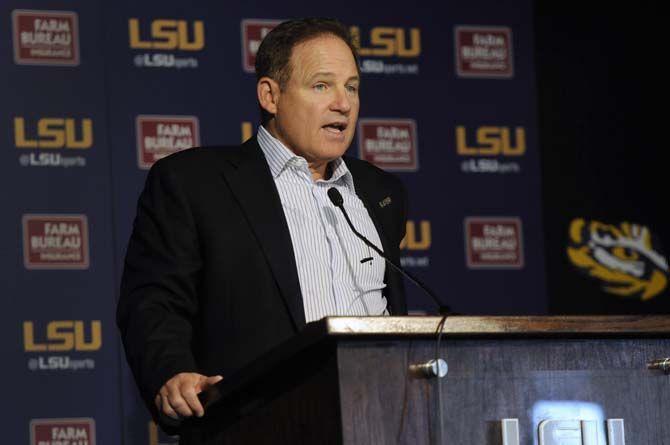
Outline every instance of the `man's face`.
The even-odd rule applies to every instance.
[[[347,150],[353,138],[359,111],[359,77],[355,60],[349,46],[339,38],[329,35],[323,35],[298,44],[293,49],[290,61],[291,75],[278,96],[274,122],[271,121],[275,135],[290,149],[298,155],[303,157],[311,164],[321,164],[338,158]]]

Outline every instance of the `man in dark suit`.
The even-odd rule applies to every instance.
[[[200,148],[184,151],[157,162],[150,171],[139,203],[134,228],[128,247],[117,316],[127,358],[141,392],[155,419],[159,413],[178,419],[205,414],[196,395],[301,331],[306,323],[329,315],[363,315],[406,314],[406,305],[400,276],[352,235],[338,211],[326,200],[327,189],[334,187],[341,191],[355,225],[397,262],[405,227],[406,198],[400,180],[362,161],[343,156],[354,135],[359,107],[359,72],[354,49],[346,29],[335,20],[305,19],[282,23],[266,36],[257,54],[257,92],[263,118],[257,135],[239,147]]]

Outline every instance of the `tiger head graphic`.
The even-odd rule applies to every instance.
[[[570,244],[566,250],[571,263],[589,275],[603,282],[603,291],[623,297],[640,297],[643,302],[649,300],[660,294],[668,285],[668,261],[652,244],[652,237],[648,228],[640,225],[623,222],[618,226],[603,223],[595,220],[588,222],[580,217],[571,222],[569,230]]]

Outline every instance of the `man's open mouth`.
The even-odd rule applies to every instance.
[[[323,128],[329,131],[334,133],[338,133],[338,134],[344,131],[347,127],[347,123],[343,122],[335,122],[323,126]]]

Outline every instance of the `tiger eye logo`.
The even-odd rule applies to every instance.
[[[571,245],[566,250],[571,263],[588,275],[601,281],[605,292],[623,297],[638,297],[643,301],[650,300],[666,289],[668,281],[668,262],[653,241],[651,233],[645,226],[623,222],[618,226],[595,221],[588,222],[581,218],[576,218],[570,223],[569,233]]]

